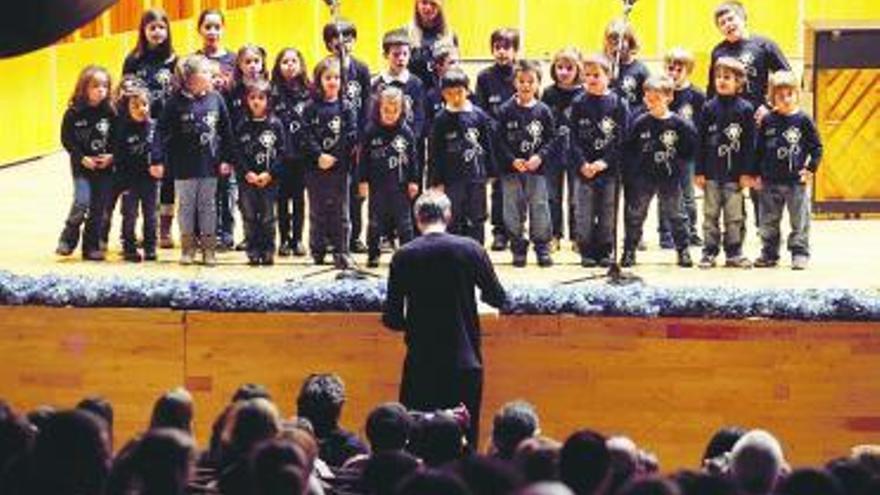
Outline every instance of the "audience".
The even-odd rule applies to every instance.
[[[306,377],[296,400],[298,416],[283,419],[266,388],[254,383],[239,387],[213,424],[209,449],[199,457],[193,434],[193,397],[182,387],[163,393],[154,404],[149,427],[111,456],[113,406],[106,398],[88,397],[69,410],[42,406],[22,415],[0,399],[0,495],[561,495],[880,495],[880,445],[861,445],[822,466],[790,468],[779,440],[768,431],[726,427],[717,431],[708,442],[698,470],[684,470],[661,476],[658,459],[630,438],[619,435],[608,436],[585,428],[574,432],[562,443],[541,435],[536,407],[521,400],[505,403],[493,417],[492,442],[485,455],[471,451],[466,440],[467,414],[460,411],[409,411],[396,401],[379,404],[368,414],[362,431],[371,449],[339,425],[345,394],[344,383],[336,374],[317,374]]]

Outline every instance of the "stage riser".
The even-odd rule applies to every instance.
[[[523,397],[538,406],[544,433],[559,438],[584,425],[610,434],[624,432],[658,454],[668,469],[695,465],[712,431],[723,425],[761,426],[778,433],[788,448],[788,455],[796,464],[817,463],[846,453],[851,444],[880,441],[880,324],[674,319],[583,318],[565,316],[484,317],[484,355],[487,366],[482,424],[484,444],[491,428],[491,414],[505,401]],[[116,447],[146,426],[154,399],[163,391],[185,382],[196,399],[196,434],[201,445],[207,442],[211,422],[239,383],[250,381],[267,385],[284,414],[292,414],[299,384],[308,373],[334,371],[344,377],[349,395],[342,423],[358,431],[371,406],[395,398],[404,348],[400,336],[381,328],[377,314],[230,314],[153,310],[4,307],[0,309],[0,396],[21,410],[44,404],[71,406],[83,396],[98,393],[110,398],[116,409]]]

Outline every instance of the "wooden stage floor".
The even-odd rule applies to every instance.
[[[0,268],[27,274],[51,273],[102,276],[141,277],[174,277],[218,280],[237,279],[270,283],[305,275],[316,271],[309,258],[280,258],[275,267],[248,267],[243,253],[224,253],[219,255],[219,267],[181,267],[176,262],[178,250],[161,250],[159,263],[133,264],[122,261],[119,255],[119,214],[114,216],[109,261],[101,263],[84,262],[77,256],[65,259],[55,256],[53,251],[72,197],[67,153],[58,153],[32,162],[0,170],[0,242]],[[783,252],[782,266],[776,269],[746,270],[717,268],[712,270],[680,269],[674,265],[675,255],[673,251],[658,249],[654,207],[645,229],[648,251],[639,253],[639,263],[633,271],[650,284],[660,285],[813,288],[837,287],[856,288],[880,288],[880,257],[876,254],[880,241],[880,219],[844,220],[813,220],[811,236],[813,256],[810,268],[803,273],[789,270],[787,253]],[[594,273],[602,273],[601,269],[584,269],[579,266],[577,256],[565,242],[563,249],[555,254],[556,266],[548,269],[537,268],[531,252],[528,269],[516,269],[511,266],[509,253],[491,253],[503,283],[524,283],[549,285]],[[754,259],[760,250],[755,229],[750,228],[745,253]],[[375,272],[385,275],[390,255],[383,255],[382,266]],[[240,221],[237,225],[236,239],[242,238]],[[699,259],[699,248],[692,248],[695,261]],[[365,263],[365,255],[356,255],[358,262]]]

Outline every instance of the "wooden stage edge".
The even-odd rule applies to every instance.
[[[486,371],[481,446],[486,444],[494,411],[506,401],[523,397],[537,406],[544,434],[560,439],[579,427],[589,427],[610,434],[626,434],[659,455],[664,471],[696,466],[706,442],[718,427],[730,425],[768,428],[781,438],[794,465],[817,464],[846,453],[854,444],[880,441],[880,323],[864,323],[656,318],[594,318],[563,316],[486,316],[483,320]],[[86,395],[102,394],[113,402],[116,411],[115,448],[146,427],[154,399],[164,391],[183,384],[193,392],[196,404],[196,436],[201,446],[207,443],[211,423],[238,385],[247,381],[266,384],[285,416],[295,413],[294,398],[304,377],[315,372],[337,372],[345,380],[348,398],[342,424],[363,434],[362,424],[370,408],[383,401],[395,400],[404,348],[401,336],[383,328],[376,313],[215,313],[167,310],[0,307],[0,396],[21,411],[43,404],[69,408]]]

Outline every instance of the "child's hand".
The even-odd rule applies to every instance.
[[[526,162],[522,159],[517,158],[513,161],[512,165],[513,169],[517,171],[518,172],[524,172],[526,168],[525,163]]]
[[[705,175],[695,175],[694,178],[694,185],[701,189],[705,189],[706,179]]]
[[[755,176],[752,181],[752,189],[759,191],[763,188],[762,180],[760,176]]]
[[[164,174],[164,166],[161,164],[154,164],[149,167],[149,172],[150,176],[156,179],[161,179]]]
[[[608,164],[603,160],[598,160],[592,164],[594,175],[598,174],[599,173],[608,169]]]
[[[331,168],[336,164],[337,160],[334,156],[324,153],[322,153],[319,157],[318,161],[318,165],[321,170],[327,170]]]
[[[369,188],[369,186],[367,182],[361,182],[358,186],[358,196],[362,198],[364,198],[368,196]]]
[[[414,199],[418,194],[419,192],[419,187],[417,183],[412,182],[408,184],[407,189],[408,195],[410,199]]]
[[[91,157],[85,155],[82,159],[82,165],[86,168],[90,170],[93,170],[97,168],[97,164],[95,159]]]
[[[741,175],[739,179],[739,185],[741,189],[749,188],[753,187],[754,181],[754,177],[749,176],[745,175]]]
[[[809,170],[805,168],[800,170],[799,175],[800,173],[800,179],[801,183],[805,184],[809,184],[810,183],[812,179],[814,174]]]
[[[258,182],[260,186],[261,187],[265,187],[269,185],[272,181],[272,177],[269,173],[264,171],[257,176]]]
[[[229,163],[223,162],[222,162],[219,167],[219,171],[220,175],[225,176],[226,176],[230,175],[232,171],[232,167]]]
[[[537,155],[532,155],[526,163],[526,166],[529,171],[534,171],[538,169],[541,165],[542,161],[541,157]]]
[[[595,174],[593,164],[588,162],[585,162],[580,169],[581,174],[588,179],[592,179]]]
[[[245,176],[245,181],[249,184],[255,185],[257,181],[257,174],[251,171],[252,172],[247,172]]]
[[[112,164],[113,160],[113,156],[110,154],[103,154],[96,157],[95,161],[96,167],[100,169],[104,169],[108,167]]]

